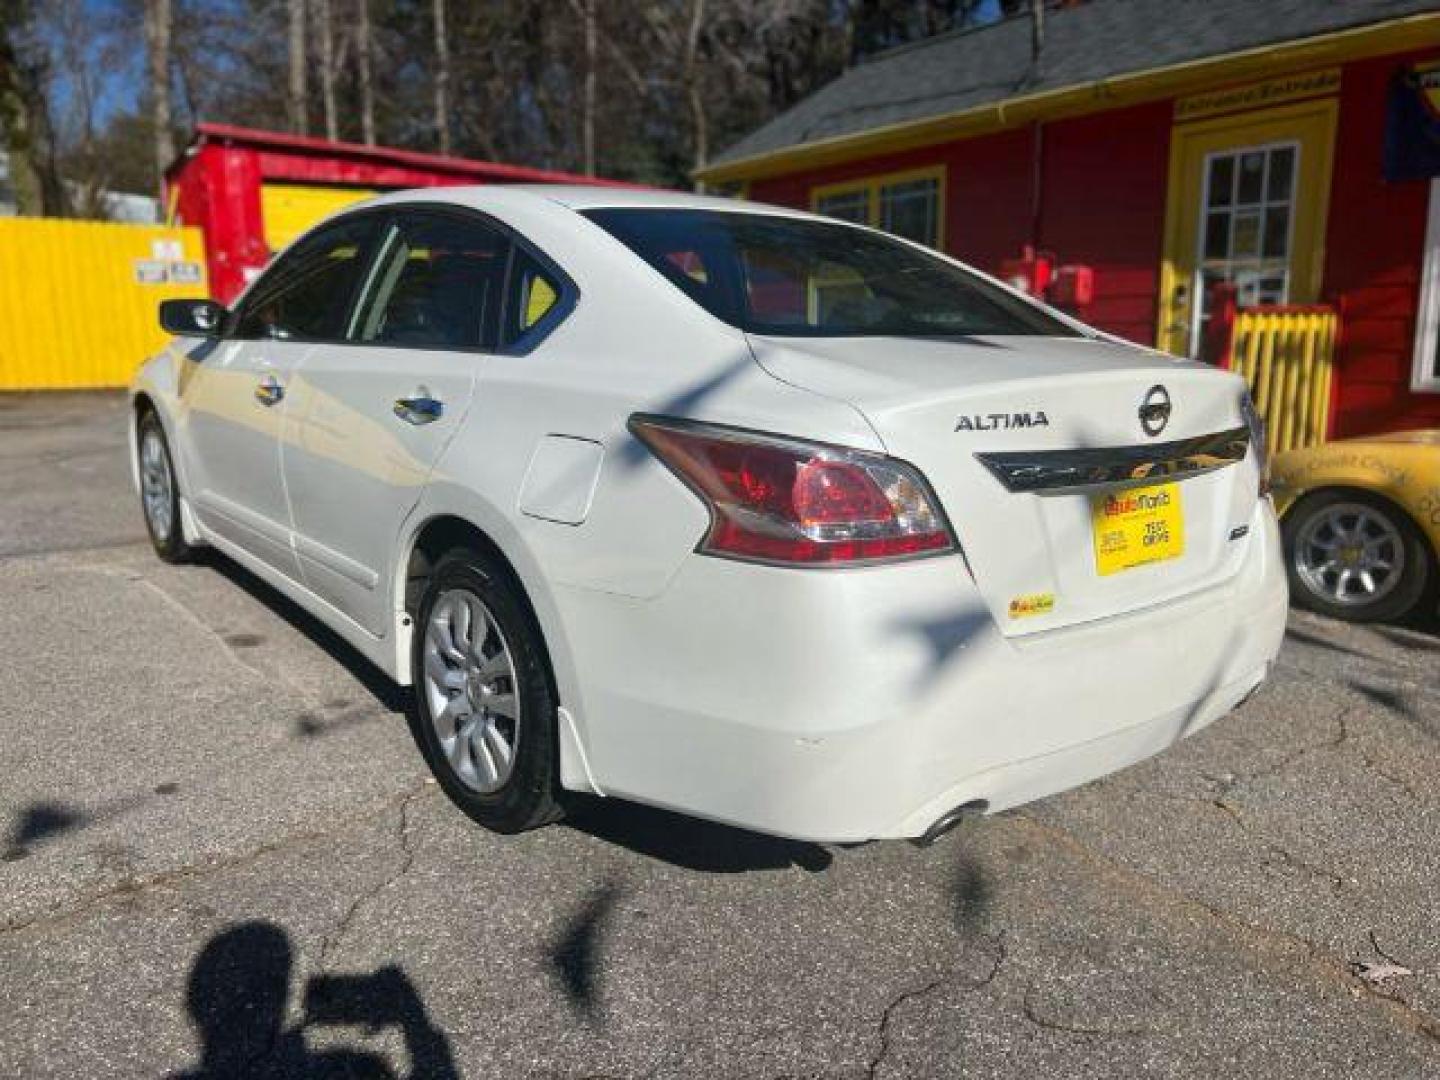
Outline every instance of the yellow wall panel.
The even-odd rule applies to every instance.
[[[351,204],[374,196],[378,192],[359,188],[277,184],[263,184],[261,190],[261,210],[266,244],[272,252],[281,250],[323,218]]]
[[[1247,380],[1258,411],[1267,424],[1269,448],[1276,453],[1325,442],[1329,430],[1330,396],[1337,317],[1333,311],[1320,308],[1258,308],[1237,311],[1232,332],[1232,368]]]
[[[203,238],[199,229],[37,218],[0,218],[0,390],[105,388],[127,386],[138,366],[168,340],[158,323],[157,305],[162,299],[209,296],[205,279]]]

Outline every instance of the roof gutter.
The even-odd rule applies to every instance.
[[[974,136],[1038,121],[1086,114],[1170,97],[1210,87],[1217,81],[1239,81],[1278,74],[1277,67],[1291,69],[1321,65],[1440,44],[1440,13],[1425,13],[1373,24],[1112,77],[1015,97],[962,110],[880,126],[859,132],[821,139],[705,166],[693,172],[695,179],[711,184],[752,180]]]

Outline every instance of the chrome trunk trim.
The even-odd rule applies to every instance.
[[[1079,448],[1056,450],[976,453],[976,457],[1011,492],[1059,493],[1121,484],[1127,485],[1196,476],[1235,464],[1245,458],[1250,441],[1247,429],[1243,427],[1173,442],[1104,448]]]

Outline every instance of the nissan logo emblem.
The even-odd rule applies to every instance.
[[[1151,437],[1158,436],[1167,425],[1172,409],[1169,393],[1163,385],[1155,385],[1146,392],[1139,409],[1138,414],[1143,431]]]

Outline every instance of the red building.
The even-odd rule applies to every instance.
[[[202,122],[189,145],[166,174],[168,212],[175,223],[204,229],[211,292],[226,303],[268,262],[270,255],[324,216],[348,204],[389,190],[431,186],[506,183],[614,183],[560,172],[339,142]]]
[[[1211,0],[1093,0],[1047,13],[1040,60],[1032,59],[1031,23],[1024,17],[948,34],[884,53],[856,67],[732,147],[700,173],[713,187],[872,224],[930,244],[994,273],[1035,276],[1026,249],[1089,270],[1063,279],[1080,317],[1111,332],[1182,355],[1201,355],[1215,283],[1232,284],[1241,306],[1331,304],[1340,316],[1329,429],[1337,436],[1440,424],[1440,185],[1431,175],[1440,170],[1440,15],[1434,0]]]

